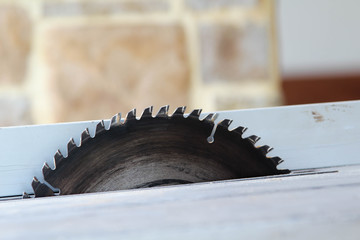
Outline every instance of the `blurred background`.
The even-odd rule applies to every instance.
[[[136,107],[141,114],[143,108],[153,105],[157,110],[160,106],[170,104],[171,110],[183,105],[211,111],[358,99],[360,98],[360,1],[354,0],[144,0],[0,0],[0,126],[6,126],[100,119],[109,118],[117,112],[125,113]]]

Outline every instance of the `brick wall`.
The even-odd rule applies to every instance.
[[[169,103],[173,110],[178,105],[186,105],[190,108],[198,107],[208,111],[238,108],[278,105],[281,99],[279,88],[278,74],[274,32],[273,1],[265,0],[85,0],[81,1],[41,0],[32,1],[22,0],[0,0],[0,126],[108,118],[116,112],[126,112],[133,108],[141,109],[153,104],[156,108]]]

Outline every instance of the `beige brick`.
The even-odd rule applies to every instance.
[[[106,0],[93,0],[91,1],[66,1],[68,2],[60,1],[54,1],[44,2],[42,10],[44,16],[48,17],[65,16],[71,16],[94,15],[111,15],[133,13],[161,12],[169,10],[169,1],[163,0],[126,0],[122,1]]]
[[[54,121],[67,121],[106,118],[117,112],[127,111],[135,107],[141,109],[151,105],[157,107],[168,104],[175,106],[187,104],[188,97],[189,79],[187,58],[185,52],[183,29],[176,25],[114,25],[110,26],[98,25],[87,26],[59,27],[50,29],[43,34],[43,50],[45,65],[49,72],[47,82],[49,86],[48,91],[53,92],[52,99],[48,102],[54,108]]]
[[[27,63],[27,60],[31,43],[31,30],[32,26],[30,17],[26,11],[20,7],[9,5],[8,6],[0,5],[0,76],[0,85],[9,84],[16,84],[20,83],[24,80]]]
[[[2,93],[4,94],[0,94],[0,126],[5,126],[24,125],[31,124],[32,122],[30,106],[30,102],[28,98],[24,96],[15,94],[9,94],[11,93],[6,94]]]
[[[186,0],[187,5],[190,9],[197,10],[207,10],[220,9],[238,7],[243,7],[247,8],[256,6],[257,5],[259,0]]]
[[[254,24],[248,24],[244,27],[236,25],[216,24],[204,24],[199,27],[200,37],[202,77],[205,83],[218,82],[241,82],[249,80],[258,79],[263,80],[269,77],[268,66],[269,68],[269,58],[268,54],[269,40],[267,29],[265,26]]]

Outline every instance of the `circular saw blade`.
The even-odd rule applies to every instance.
[[[225,119],[215,126],[212,113],[200,120],[201,110],[194,110],[188,116],[184,116],[185,107],[179,107],[170,117],[168,113],[168,106],[164,106],[154,118],[152,114],[152,107],[145,109],[141,117],[137,120],[135,110],[130,111],[126,116],[125,121],[121,121],[120,113],[112,118],[110,128],[106,129],[103,122],[98,123],[94,137],[90,137],[89,131],[85,130],[82,135],[80,146],[76,146],[72,138],[68,144],[68,156],[64,156],[58,151],[55,155],[55,168],[51,169],[46,163],[43,168],[44,180],[53,187],[60,189],[60,195],[109,191],[188,183],[192,183],[263,176],[287,173],[290,170],[278,170],[277,166],[282,160],[277,157],[269,158],[265,155],[272,149],[267,146],[255,147],[255,143],[259,138],[255,136],[243,138],[244,127],[238,127],[229,131],[231,120]],[[35,196],[52,195],[51,191],[38,182],[33,183]]]

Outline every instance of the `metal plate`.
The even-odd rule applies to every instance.
[[[292,106],[219,112],[218,121],[227,117],[235,121],[229,127],[234,128],[239,125],[248,127],[245,137],[255,134],[262,137],[258,145],[268,144],[275,148],[269,156],[281,156],[285,161],[280,168],[297,169],[346,165],[360,163],[358,152],[360,144],[360,101],[343,102]],[[82,122],[54,124],[46,125],[0,128],[0,196],[21,195],[24,190],[32,194],[32,189],[29,183],[34,176],[41,176],[41,167],[45,161],[53,168],[53,155],[59,148],[63,154],[67,154],[67,141],[72,137],[78,145],[80,142],[80,135],[85,128],[89,128],[90,135],[94,136],[95,128],[99,121]],[[110,122],[105,120],[105,126],[109,126]]]

